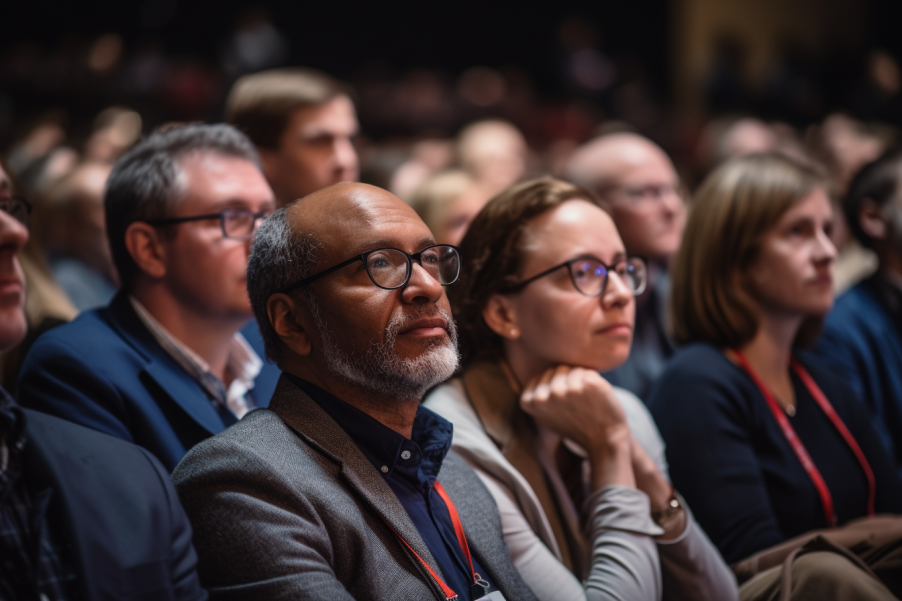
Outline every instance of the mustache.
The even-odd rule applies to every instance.
[[[393,342],[401,330],[416,321],[425,318],[431,318],[440,317],[444,319],[446,326],[444,328],[456,348],[457,340],[457,329],[453,319],[449,314],[436,307],[423,306],[410,313],[402,314],[395,316],[389,323],[386,328],[386,339]]]

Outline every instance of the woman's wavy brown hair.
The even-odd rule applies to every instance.
[[[746,275],[759,250],[762,239],[778,222],[785,212],[816,189],[828,190],[825,178],[813,168],[779,154],[758,154],[733,159],[720,166],[705,179],[695,197],[680,248],[673,263],[670,314],[674,339],[679,345],[701,340],[725,349],[740,347],[752,340],[758,329],[757,305],[748,288]],[[810,344],[820,332],[822,317],[807,318],[795,339],[795,347]]]
[[[447,289],[448,295],[458,329],[463,368],[476,360],[501,358],[503,350],[501,338],[484,321],[482,313],[490,297],[521,281],[524,234],[531,220],[569,200],[581,199],[598,204],[590,192],[566,182],[547,177],[524,182],[511,187],[489,201],[472,222],[460,245],[462,264],[460,279]]]

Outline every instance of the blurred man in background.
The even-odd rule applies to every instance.
[[[873,250],[878,258],[879,267],[874,275],[858,284],[839,297],[825,322],[824,332],[817,350],[822,359],[848,382],[868,408],[875,428],[894,460],[898,471],[902,475],[902,184],[902,150],[894,150],[865,166],[851,182],[842,207],[850,230],[864,247]]]
[[[109,177],[105,199],[107,232],[122,288],[106,308],[87,312],[39,337],[26,357],[18,384],[22,404],[141,445],[153,452],[170,471],[191,446],[231,425],[253,407],[267,405],[278,375],[275,366],[266,364],[239,331],[253,318],[246,286],[246,270],[251,239],[259,221],[274,210],[275,199],[258,165],[256,150],[246,137],[229,125],[190,125],[154,133],[120,158]]]
[[[272,188],[281,207],[324,187],[343,181],[356,181],[358,177],[358,159],[353,140],[359,130],[354,104],[344,86],[323,73],[309,69],[291,68],[270,70],[242,77],[233,86],[226,103],[225,118],[248,136],[257,148],[261,158],[263,171]]]
[[[644,257],[649,263],[649,287],[637,300],[636,327],[630,357],[623,366],[605,375],[611,383],[628,389],[641,398],[646,399],[651,385],[663,369],[666,360],[674,351],[665,329],[664,316],[669,285],[667,263],[679,248],[686,217],[686,208],[679,178],[671,161],[661,148],[644,137],[629,133],[617,133],[596,138],[576,150],[565,167],[565,175],[574,183],[594,192],[613,219],[629,254]]]

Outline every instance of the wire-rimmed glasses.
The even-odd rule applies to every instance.
[[[621,260],[612,265],[607,265],[596,258],[589,256],[583,256],[559,264],[503,290],[504,293],[516,292],[532,282],[566,266],[570,274],[573,285],[581,293],[590,297],[601,296],[605,292],[610,273],[615,273],[624,283],[634,296],[638,296],[645,290],[647,283],[647,269],[645,260],[640,257],[628,257]]]
[[[215,219],[219,219],[222,231],[225,238],[240,240],[249,240],[255,232],[257,221],[270,215],[273,210],[254,212],[245,208],[228,208],[216,213],[194,216],[166,218],[146,221],[149,225],[158,226],[164,226],[177,224],[185,222]]]

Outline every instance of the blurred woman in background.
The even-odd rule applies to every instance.
[[[735,562],[801,534],[877,513],[902,511],[902,485],[871,426],[867,414],[845,383],[798,351],[816,338],[821,322],[833,303],[832,269],[837,253],[831,239],[833,216],[824,180],[809,168],[783,156],[763,154],[733,159],[715,170],[699,188],[686,229],[684,241],[672,269],[672,320],[676,342],[687,346],[673,360],[655,386],[648,403],[666,443],[672,478],[696,513],[698,520],[728,562]],[[891,554],[870,565],[898,595],[900,588],[900,559]],[[893,598],[879,583],[870,582],[850,598]],[[853,576],[866,574],[848,564]]]

